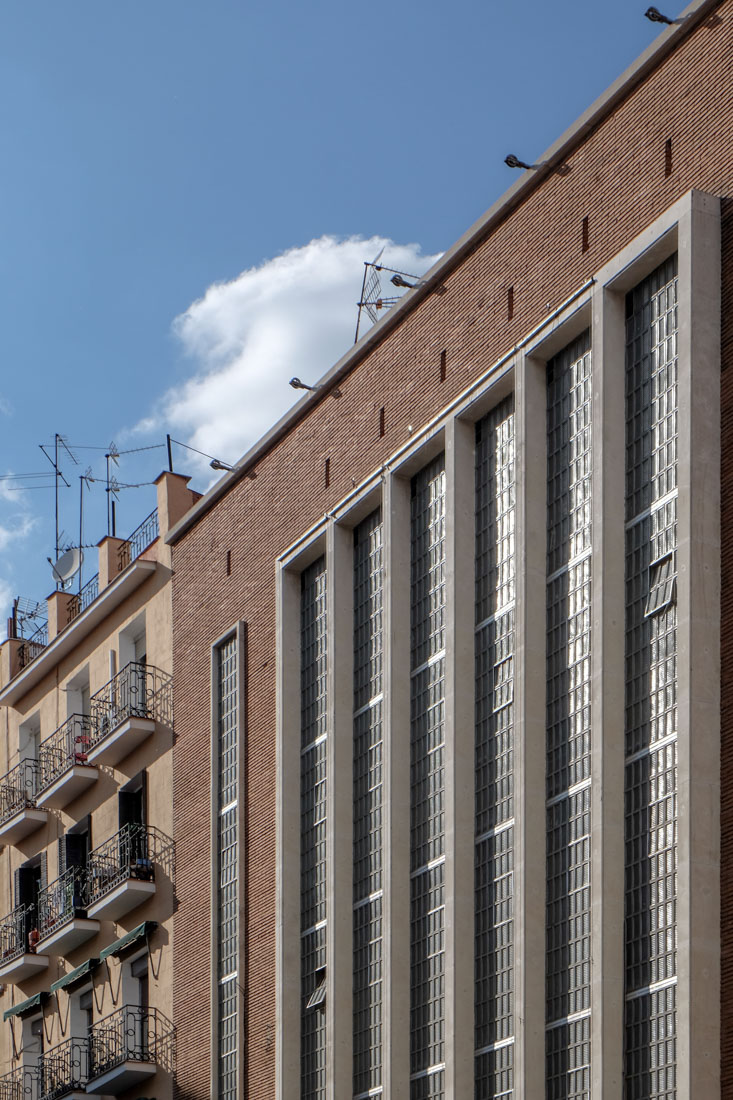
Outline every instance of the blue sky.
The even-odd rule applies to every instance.
[[[515,180],[504,155],[535,159],[655,37],[659,29],[643,18],[646,2],[569,0],[502,5],[491,0],[403,0],[393,5],[182,0],[112,5],[108,0],[68,0],[64,3],[6,0],[0,9],[0,309],[0,474],[42,471],[47,464],[38,448],[60,431],[72,444],[80,465],[63,467],[73,488],[61,496],[62,523],[70,543],[78,529],[79,476],[89,466],[100,476],[109,441],[124,449],[162,444],[167,433],[232,463],[299,396],[286,385],[292,373],[311,380],[321,375],[352,341],[363,263],[387,240],[384,263],[420,273]],[[13,595],[42,599],[53,587],[46,558],[54,553],[53,490],[10,491],[11,482],[0,481],[0,616],[8,613]],[[152,488],[120,493],[118,534],[128,534],[153,507]],[[152,480],[166,463],[163,449],[124,458],[116,477],[134,483]],[[106,493],[97,482],[88,494],[85,540],[95,543],[106,531]],[[211,480],[208,465],[178,447],[175,461],[202,490]]]

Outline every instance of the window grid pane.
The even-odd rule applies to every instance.
[[[412,480],[411,521],[411,910],[410,1100],[422,1097],[443,1098],[444,1084],[441,1066],[444,1060],[444,724],[445,492],[444,455],[440,455]]]
[[[590,332],[585,332],[547,365],[547,546],[546,751],[547,817],[546,862],[546,1095],[549,1100],[589,1097],[590,1070],[590,985],[591,981],[590,888],[591,572],[591,369]],[[583,1018],[565,1022],[565,1016],[583,1012]]]
[[[476,427],[475,502],[476,516],[475,613],[476,617],[475,652],[476,700],[475,729],[475,1051],[475,1098],[512,1096],[513,1078],[513,1047],[505,1042],[514,1038],[513,1006],[513,865],[514,861],[513,796],[513,720],[515,560],[515,463],[514,400],[511,396],[489,413]]]
[[[217,974],[219,984],[217,1005],[218,1067],[219,1096],[224,1100],[234,1100],[237,1094],[238,1032],[238,1000],[237,996],[238,946],[238,697],[237,639],[235,634],[216,649],[217,726],[215,751],[218,797],[216,828],[217,834],[217,875],[216,898],[218,955]]]
[[[326,771],[327,669],[326,569],[324,558],[320,558],[304,571],[301,580],[301,1023],[301,1100],[324,1100],[326,1085],[326,1004],[308,1009],[307,1003],[319,983],[326,960]]]
[[[380,1095],[382,1080],[382,672],[382,512],[378,510],[361,523],[354,531],[354,783],[353,986],[353,1090],[355,1096],[367,1093]]]
[[[676,1057],[677,891],[677,610],[675,602],[677,527],[677,261],[674,255],[634,289],[626,299],[626,659],[625,904],[625,1078],[629,1100],[670,1100],[675,1094]]]

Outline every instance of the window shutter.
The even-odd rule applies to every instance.
[[[21,896],[22,887],[21,882],[21,869],[17,868],[14,872],[14,907],[20,906],[23,902]]]
[[[40,857],[40,890],[44,890],[48,884],[48,874],[47,869],[48,865],[47,852],[43,851]]]
[[[66,856],[66,836],[64,835],[58,838],[57,844],[58,848],[58,871],[59,877],[65,873],[67,865]]]

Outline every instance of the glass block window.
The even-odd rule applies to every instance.
[[[475,740],[475,877],[474,890],[475,934],[474,957],[475,981],[475,1098],[513,1096],[514,977],[513,948],[514,804],[513,800],[515,572],[515,439],[514,399],[511,395],[476,425],[475,480],[476,538],[475,557],[475,665],[476,689]]]
[[[217,860],[216,907],[218,956],[217,963],[218,996],[217,1003],[218,1066],[219,1096],[224,1100],[234,1100],[237,1094],[238,1028],[238,1001],[237,992],[239,937],[238,916],[238,764],[239,759],[238,700],[238,647],[235,635],[215,649],[216,705],[216,732],[214,752],[218,795],[216,811]]]
[[[676,601],[677,481],[677,259],[674,255],[626,296],[626,378],[625,747],[625,1075],[628,1100],[670,1100],[675,1094],[676,1054],[677,896],[677,615]]]
[[[591,653],[591,476],[592,472],[590,332],[585,332],[547,365],[547,517],[546,690],[546,1093],[548,1100],[589,1097],[590,1080],[591,896],[590,867]]]
[[[324,558],[320,558],[303,573],[301,582],[301,853],[301,1100],[324,1100],[326,1087],[326,999],[317,994],[323,983],[326,964],[326,799],[327,667],[326,570]]]
[[[377,510],[354,530],[354,767],[353,984],[353,1089],[355,1097],[382,1095],[382,984],[383,980],[382,895],[382,740],[383,555],[381,511]]]
[[[411,1099],[444,1097],[444,738],[445,676],[445,481],[444,458],[442,454],[411,480],[411,889],[410,912],[411,959],[410,1047]]]

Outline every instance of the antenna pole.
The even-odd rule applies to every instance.
[[[173,473],[173,461],[172,456],[171,437],[168,433],[166,437],[167,443],[168,462],[169,468],[169,472]]]
[[[112,499],[111,504],[112,536],[116,538],[116,502]]]
[[[58,445],[59,435],[55,432],[54,451],[55,488],[55,562],[59,559],[59,479],[58,454]]]
[[[79,516],[79,544],[81,559],[79,570],[79,594],[81,594],[82,588],[83,558],[83,553],[82,549],[83,543],[83,498],[84,476],[80,474],[80,493]]]
[[[369,263],[365,261],[364,264],[364,271],[362,287],[359,304],[354,344],[358,342],[361,314],[364,298]]]
[[[110,501],[111,500],[110,493],[110,457],[109,453],[105,455],[106,463],[106,483],[107,505],[107,535],[109,536],[111,532]]]

